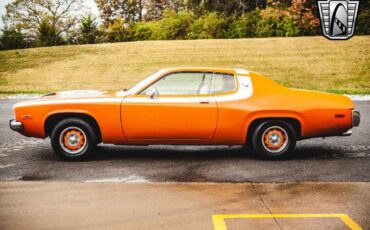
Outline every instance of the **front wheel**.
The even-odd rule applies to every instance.
[[[296,133],[294,127],[290,124],[284,121],[265,121],[257,126],[253,133],[252,140],[252,146],[255,153],[264,159],[270,160],[281,159],[287,158],[293,150],[296,144]]]
[[[91,155],[96,146],[97,142],[96,136],[93,130],[89,124],[83,120],[75,118],[68,118],[58,123],[54,128],[51,135],[51,145],[54,151],[59,158],[66,160],[77,160],[85,158]]]

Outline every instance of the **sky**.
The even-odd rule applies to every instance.
[[[95,0],[85,0],[83,1],[86,8],[90,8],[91,13],[94,15],[99,15],[99,12],[95,2]],[[12,1],[13,0],[0,0],[0,29],[3,28],[4,25],[2,19],[1,21],[1,16],[5,14],[5,5]]]

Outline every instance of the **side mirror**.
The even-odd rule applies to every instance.
[[[154,99],[159,93],[157,89],[158,88],[153,88],[147,92],[147,96],[148,94],[150,99]]]

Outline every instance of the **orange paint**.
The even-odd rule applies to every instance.
[[[187,68],[174,68],[162,70],[158,76],[140,89],[133,93],[90,92],[86,94],[67,94],[59,93],[20,103],[14,106],[16,120],[23,123],[24,128],[21,132],[23,135],[42,138],[46,137],[45,124],[49,116],[60,114],[81,114],[88,115],[96,121],[99,127],[103,143],[127,144],[245,144],[248,130],[251,123],[257,119],[289,118],[294,119],[299,123],[301,139],[341,134],[352,128],[352,112],[354,106],[351,100],[344,96],[326,93],[286,88],[260,74],[254,72],[238,73],[235,69],[221,68],[189,67]],[[196,95],[159,95],[154,99],[150,99],[149,96],[140,94],[143,90],[154,82],[170,73],[186,71],[234,74],[237,87],[234,91],[218,94]],[[243,83],[250,79],[251,84],[247,86]],[[245,96],[248,90],[252,92],[250,96]],[[340,118],[335,115],[342,114]]]

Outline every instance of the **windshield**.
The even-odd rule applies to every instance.
[[[160,70],[156,72],[142,80],[125,92],[128,94],[133,94],[135,93],[147,85],[151,82],[158,78],[158,77],[164,72]]]

